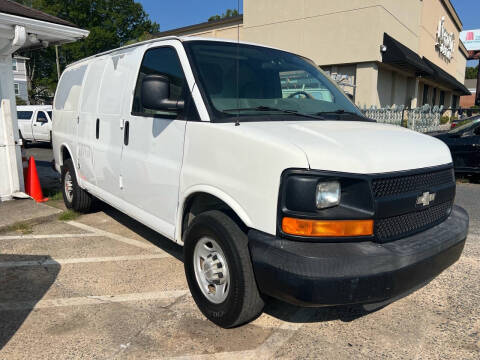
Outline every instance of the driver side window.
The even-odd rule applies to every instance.
[[[177,112],[154,110],[142,107],[141,90],[143,78],[148,75],[162,75],[168,78],[170,85],[170,96],[169,100],[185,100],[186,88],[186,80],[177,54],[175,49],[171,47],[161,47],[147,50],[142,61],[134,94],[134,99],[133,103],[132,114],[139,116],[152,116],[159,115],[170,118],[175,118],[179,115]]]
[[[48,122],[48,119],[45,113],[46,112],[41,111],[38,111],[37,115],[36,122],[40,123],[44,123]]]

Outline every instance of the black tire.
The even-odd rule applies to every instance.
[[[65,160],[61,170],[62,192],[64,200],[65,205],[68,209],[72,209],[78,212],[84,213],[88,212],[92,209],[94,200],[92,196],[84,190],[78,185],[73,164],[71,159]],[[73,185],[71,200],[70,200],[66,193],[65,179],[68,173],[69,174]]]
[[[254,319],[262,312],[264,305],[256,284],[248,248],[248,237],[232,219],[221,211],[213,210],[201,214],[195,217],[184,235],[184,264],[187,281],[194,300],[201,311],[211,321],[224,328],[229,328],[241,325]],[[194,267],[194,251],[196,243],[205,236],[210,237],[218,243],[224,254],[228,266],[230,278],[229,292],[225,300],[218,304],[212,302],[204,295],[197,282]]]
[[[25,140],[20,130],[19,131],[19,137],[22,141],[23,146],[25,147],[23,148],[27,148],[28,143],[27,140]]]

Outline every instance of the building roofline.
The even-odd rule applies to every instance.
[[[52,15],[31,7],[29,7],[20,3],[8,0],[2,0],[0,3],[0,12],[7,14],[38,20],[52,23],[71,27],[78,28],[78,26],[68,21]]]
[[[458,14],[455,9],[450,0],[441,0],[441,1],[444,5],[448,11],[459,31],[462,31],[463,29],[463,24]]]
[[[181,34],[187,32],[191,31],[206,30],[211,28],[215,28],[219,26],[237,25],[243,22],[243,14],[214,21],[209,21],[201,23],[173,29],[160,32],[153,35],[157,37],[162,37]]]
[[[459,39],[459,48],[464,55],[468,60],[469,57],[469,53],[461,39]]]
[[[13,26],[20,24],[25,27],[28,33],[39,33],[56,35],[63,40],[55,43],[56,44],[71,42],[87,37],[89,35],[89,31],[74,27],[26,17],[0,12],[0,21],[3,24]]]

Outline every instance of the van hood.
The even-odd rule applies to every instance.
[[[447,146],[439,140],[429,136],[397,126],[367,122],[349,121],[277,121],[269,122],[242,123],[240,127],[246,127],[253,132],[267,133],[276,138],[280,142],[288,142],[298,147],[304,151],[311,169],[364,174],[380,173],[409,170],[448,164],[452,162],[451,154]]]

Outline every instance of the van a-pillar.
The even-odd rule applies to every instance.
[[[20,149],[18,127],[16,112],[16,105],[13,81],[12,54],[25,44],[27,34],[24,26],[15,25],[13,35],[10,39],[7,34],[1,34],[0,41],[0,98],[1,102],[0,117],[0,201],[9,200],[15,192],[24,192],[24,187],[23,174]],[[8,105],[9,109],[4,108]]]

